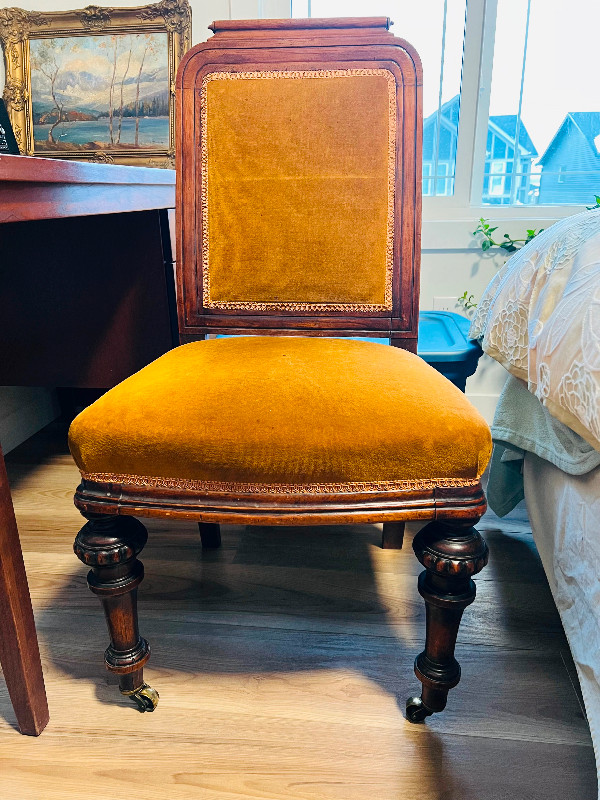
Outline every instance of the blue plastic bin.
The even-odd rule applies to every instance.
[[[418,355],[434,368],[443,374],[464,392],[467,378],[475,372],[479,359],[483,352],[477,342],[468,338],[470,321],[457,313],[443,311],[421,311],[419,315]]]
[[[464,392],[466,387],[466,379],[475,372],[479,359],[483,352],[478,343],[468,338],[470,321],[462,316],[453,312],[433,311],[421,311],[419,315],[418,340],[418,355],[434,368],[441,373]],[[362,341],[377,341],[382,344],[390,345],[390,339],[381,337],[372,338],[352,337]]]

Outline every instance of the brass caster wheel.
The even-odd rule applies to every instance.
[[[123,695],[129,697],[137,704],[138,708],[141,713],[148,711],[150,712],[154,711],[158,704],[159,699],[159,695],[157,691],[144,682],[138,689],[131,691],[120,690]]]
[[[434,713],[425,707],[420,697],[410,697],[406,703],[406,716],[409,722],[415,723],[423,721],[426,717],[430,716]]]

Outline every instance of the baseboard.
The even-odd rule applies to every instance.
[[[55,391],[44,387],[0,387],[0,444],[5,455],[59,416],[60,411]]]

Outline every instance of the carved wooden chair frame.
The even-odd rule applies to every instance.
[[[420,60],[411,46],[388,31],[389,20],[376,18],[349,20],[289,20],[220,22],[213,25],[214,37],[194,48],[182,60],[177,79],[178,225],[178,308],[181,342],[194,341],[214,333],[332,336],[388,336],[394,346],[416,352],[418,312],[422,111]],[[345,69],[385,71],[395,90],[395,188],[393,208],[394,235],[389,297],[384,308],[374,309],[248,306],[228,308],[210,302],[201,286],[206,277],[201,248],[202,234],[202,93],[208,76],[216,74]],[[300,525],[383,523],[383,547],[401,548],[405,520],[429,521],[413,540],[413,550],[424,568],[417,585],[427,607],[426,649],[415,659],[415,672],[422,684],[422,696],[408,699],[407,716],[414,722],[445,708],[448,691],[458,683],[461,671],[453,653],[462,612],[476,597],[472,578],[487,562],[487,546],[473,526],[487,508],[480,480],[441,483],[423,480],[421,485],[357,486],[355,491],[323,492],[309,486],[301,493],[257,485],[235,492],[222,485],[190,491],[170,481],[126,486],[107,477],[102,480],[84,478],[75,495],[75,504],[88,520],[75,541],[75,554],[91,568],[87,582],[104,604],[111,640],[105,655],[106,667],[119,676],[121,693],[131,695],[143,711],[154,709],[159,695],[143,682],[143,667],[150,655],[148,644],[137,632],[136,590],[143,577],[143,567],[137,556],[147,540],[146,530],[134,516],[197,520],[204,548],[220,545],[219,524]]]

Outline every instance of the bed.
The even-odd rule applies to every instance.
[[[497,407],[492,433],[495,442],[487,496],[491,508],[502,517],[524,496],[534,537],[569,643],[578,672],[600,777],[600,208],[559,221],[516,253],[488,285],[473,320],[470,335],[479,340],[484,351],[502,364],[510,374]]]

